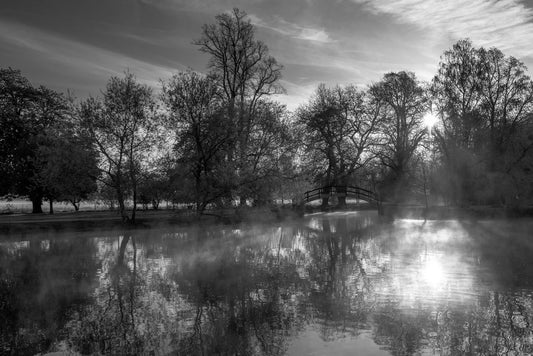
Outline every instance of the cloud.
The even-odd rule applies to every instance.
[[[122,76],[125,70],[130,70],[136,75],[139,82],[146,84],[156,89],[159,87],[159,78],[168,78],[176,69],[151,63],[91,45],[67,39],[58,35],[23,25],[0,21],[0,50],[8,48],[7,53],[11,53],[22,60],[12,66],[20,69],[34,71],[40,78],[45,80],[47,85],[64,90],[71,89],[80,90],[85,94],[99,94],[92,85],[96,82],[105,83],[112,76]],[[64,83],[60,83],[60,77],[69,77],[71,82],[68,87],[62,87]],[[177,64],[177,69],[184,69],[186,67]],[[50,71],[57,73],[50,77]]]
[[[299,34],[295,37],[297,38],[305,40],[320,42],[332,42],[332,40],[329,36],[324,30],[320,29],[305,28],[301,28]]]
[[[510,54],[521,57],[533,55],[533,9],[526,7],[520,0],[473,0],[467,1],[455,0],[351,0],[362,5],[374,14],[389,14],[400,22],[413,25],[432,31],[435,36],[443,34],[451,37],[455,40],[467,37],[471,38],[474,43],[478,45],[490,47],[494,46]]]
[[[306,27],[293,23],[287,21],[278,16],[275,17],[275,19],[271,24],[253,14],[248,14],[249,18],[254,25],[258,27],[266,28],[281,34],[287,36],[297,39],[321,43],[331,43],[335,42],[323,28],[318,28]]]
[[[275,99],[286,106],[289,111],[295,111],[299,106],[308,101],[311,96],[315,91],[317,87],[320,82],[315,82],[309,83],[305,85],[299,85],[286,80],[282,80],[281,83],[283,87],[287,90],[287,94],[283,95],[276,95]]]

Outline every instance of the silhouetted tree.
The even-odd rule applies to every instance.
[[[88,143],[87,140],[77,136],[72,130],[65,127],[57,130],[53,133],[49,133],[45,143],[39,147],[37,158],[39,162],[39,169],[38,176],[41,183],[44,187],[50,203],[50,213],[53,213],[53,200],[66,201],[72,204],[77,212],[79,209],[81,200],[87,199],[88,195],[96,190],[96,177],[98,176],[97,159],[97,154]]]
[[[187,71],[176,75],[163,84],[163,91],[162,98],[170,112],[169,121],[170,126],[175,132],[177,142],[174,151],[177,156],[178,169],[184,168],[192,179],[192,184],[194,192],[192,199],[196,204],[197,213],[202,213],[208,204],[216,200],[226,192],[228,184],[227,177],[229,173],[224,165],[224,158],[231,141],[231,133],[230,123],[222,111],[216,83],[210,78],[191,71]]]
[[[229,119],[232,136],[232,143],[229,147],[227,159],[229,165],[233,165],[235,174],[234,182],[237,188],[243,185],[247,179],[241,179],[240,172],[245,171],[250,167],[244,167],[248,163],[247,156],[249,152],[251,136],[257,119],[257,111],[261,100],[274,94],[282,93],[283,89],[279,84],[282,66],[269,54],[267,46],[262,42],[255,39],[254,27],[243,11],[235,8],[231,13],[224,13],[216,16],[216,23],[202,26],[202,37],[194,42],[201,51],[210,55],[209,65],[210,75],[214,78],[219,89],[219,93],[224,103],[225,113]],[[241,203],[245,202],[245,193],[241,190]]]
[[[123,221],[135,221],[138,189],[139,181],[145,168],[146,162],[157,139],[156,104],[151,89],[145,85],[139,84],[131,73],[126,73],[124,78],[113,77],[109,80],[102,99],[89,98],[82,103],[80,109],[81,124],[100,156],[99,168],[102,174],[99,178],[105,184],[113,188],[116,192],[119,208]],[[134,206],[130,217],[126,210],[125,201],[130,191]]]
[[[402,199],[401,195],[407,190],[409,183],[409,166],[417,148],[427,132],[422,123],[422,118],[428,107],[427,98],[425,90],[417,80],[413,72],[387,73],[381,81],[371,86],[369,92],[376,100],[382,102],[385,106],[384,119],[380,127],[383,138],[379,155],[381,163],[388,168],[388,175],[385,182],[385,189],[396,199]]]
[[[432,87],[433,101],[442,118],[442,126],[435,131],[437,143],[445,166],[448,172],[449,190],[457,203],[498,201],[497,187],[503,181],[513,180],[507,173],[516,170],[526,156],[521,154],[529,150],[527,141],[521,132],[528,130],[528,121],[533,111],[533,84],[526,72],[525,64],[512,57],[507,57],[498,49],[475,48],[469,40],[460,40],[442,56],[438,74],[434,78]]]
[[[37,153],[49,126],[67,115],[69,108],[66,98],[61,94],[41,86],[35,89],[19,70],[10,69],[0,69],[0,194],[4,194],[9,192],[24,195],[28,195],[32,202],[32,213],[42,213],[42,200],[46,192],[38,176],[38,170]]]
[[[329,88],[322,84],[318,88],[308,104],[300,108],[297,114],[298,120],[304,134],[302,142],[307,155],[306,161],[316,170],[318,181],[323,185],[346,185],[355,172],[363,167],[374,157],[373,150],[376,144],[376,136],[378,125],[382,117],[383,104],[353,86]],[[340,197],[340,204],[344,203],[346,197]],[[328,204],[327,197],[323,201],[323,206]]]
[[[510,142],[516,135],[533,111],[533,83],[526,73],[527,69],[522,62],[513,57],[506,57],[497,47],[487,50],[481,48],[477,50],[481,67],[481,76],[480,91],[482,98],[482,104],[481,108],[483,117],[488,130],[488,147],[486,151],[489,156],[489,170],[497,170],[498,159],[509,147]]]
[[[271,101],[261,100],[256,110],[255,118],[248,141],[248,153],[245,157],[240,174],[242,186],[239,193],[252,199],[255,205],[261,205],[271,201],[277,184],[293,175],[286,170],[292,167],[295,150],[294,142],[288,117],[285,106]]]

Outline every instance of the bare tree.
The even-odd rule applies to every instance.
[[[297,116],[305,136],[303,142],[306,148],[307,157],[316,169],[318,181],[325,186],[334,185],[346,185],[355,172],[366,165],[374,157],[373,148],[376,143],[376,132],[382,115],[383,105],[354,86],[328,88],[321,83],[308,104],[299,109]],[[344,204],[345,198],[340,197],[340,204]],[[328,204],[327,198],[323,200],[323,206]]]
[[[371,95],[378,101],[384,102],[386,113],[381,125],[383,140],[379,154],[382,164],[390,170],[386,185],[396,199],[400,198],[400,189],[405,189],[408,177],[409,165],[417,148],[427,132],[422,123],[422,118],[427,108],[427,99],[425,90],[417,80],[413,72],[389,73],[379,82],[371,86],[369,90]]]
[[[177,145],[174,150],[178,156],[178,164],[184,166],[193,179],[194,196],[197,212],[201,214],[208,204],[219,198],[221,194],[220,186],[226,186],[221,171],[225,153],[230,140],[231,133],[226,115],[222,115],[221,101],[218,95],[218,87],[211,77],[207,77],[190,70],[173,76],[169,81],[163,83],[163,89],[162,98],[170,113],[170,127],[175,130],[177,138]]]
[[[156,106],[151,89],[138,83],[132,73],[127,72],[123,78],[113,77],[109,80],[102,99],[91,98],[81,103],[80,111],[81,123],[100,155],[100,161],[99,168],[102,174],[98,178],[116,191],[119,208],[123,221],[135,222],[137,199],[137,188],[151,148],[155,142],[157,133],[156,122]],[[131,217],[126,212],[125,201],[128,195],[130,191],[133,202]]]
[[[497,47],[486,50],[480,47],[477,51],[480,60],[481,72],[480,94],[482,98],[481,108],[484,120],[483,125],[488,131],[488,146],[487,151],[490,170],[496,170],[501,157],[509,148],[510,142],[517,134],[520,127],[524,125],[533,110],[533,83],[526,73],[527,69],[522,62],[513,57],[506,57]],[[500,167],[505,169],[509,167]]]
[[[501,181],[509,178],[501,175],[521,171],[513,168],[520,166],[531,147],[520,132],[529,130],[529,119],[533,110],[533,84],[523,63],[512,57],[507,57],[498,49],[475,48],[469,40],[461,40],[443,55],[439,66],[439,70],[433,81],[432,90],[433,101],[442,119],[442,126],[435,130],[435,137],[447,171],[449,176],[447,180],[451,183],[450,192],[456,203],[478,202],[482,200],[487,202],[499,200],[496,187]]]
[[[202,37],[193,43],[210,56],[209,66],[211,75],[215,78],[220,89],[219,93],[225,104],[226,112],[232,123],[233,135],[233,144],[230,149],[228,159],[237,163],[236,173],[247,168],[239,166],[245,164],[249,146],[249,142],[260,101],[265,97],[285,92],[279,84],[282,66],[269,54],[268,47],[262,42],[255,39],[254,27],[243,11],[235,8],[231,13],[224,13],[216,16],[216,23],[202,26]],[[241,202],[245,198],[241,196]],[[238,173],[236,179],[240,178]]]

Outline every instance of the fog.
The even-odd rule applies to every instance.
[[[435,352],[446,355],[473,353],[491,354],[528,353],[532,351],[533,273],[529,261],[533,248],[528,236],[533,226],[532,218],[510,222],[502,220],[466,221],[383,220],[374,211],[307,215],[302,221],[256,225],[218,226],[98,232],[91,231],[3,237],[0,243],[1,302],[3,319],[0,340],[3,353],[17,352],[31,354],[59,351],[112,354],[141,354],[150,353],[299,355],[322,350],[331,355],[342,355],[348,350],[364,354],[403,355]]]

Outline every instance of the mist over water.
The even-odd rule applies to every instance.
[[[380,220],[374,212],[310,214],[300,221],[267,225],[217,226],[147,230],[45,234],[30,236],[8,236],[0,238],[0,332],[0,353],[31,354],[70,350],[85,354],[176,354],[180,355],[243,354],[278,355],[327,354],[401,355],[422,354],[458,355],[463,354],[531,354],[533,350],[533,264],[530,259],[533,249],[529,231],[533,230],[533,219],[472,221]]]

